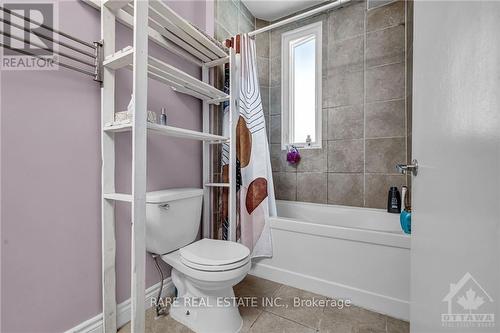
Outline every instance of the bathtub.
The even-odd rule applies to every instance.
[[[404,320],[409,320],[410,266],[410,237],[402,232],[399,223],[399,215],[387,213],[383,210],[287,201],[277,201],[278,216],[270,219],[273,247],[273,258],[255,259],[250,274],[329,297],[350,299],[352,304]]]

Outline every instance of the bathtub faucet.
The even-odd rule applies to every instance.
[[[418,175],[417,174],[418,166],[418,161],[415,159],[414,159],[411,164],[397,164],[396,166],[396,170],[400,173],[406,175],[409,173],[410,173],[414,176]]]

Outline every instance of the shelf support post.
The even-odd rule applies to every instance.
[[[229,191],[228,206],[229,210],[228,214],[229,220],[229,225],[228,240],[232,241],[236,241],[236,230],[237,218],[236,209],[237,205],[236,186],[236,141],[237,125],[239,117],[238,103],[239,97],[238,72],[237,57],[235,48],[231,47],[229,50],[230,82],[229,116],[229,136],[230,140],[229,169]]]
[[[210,182],[211,162],[210,146],[209,142],[204,141],[203,144],[202,160],[203,166],[202,165],[203,171],[202,178],[204,195],[203,196],[203,213],[202,236],[204,238],[211,238],[211,216],[212,206],[211,208],[212,200],[212,189],[203,185]],[[202,110],[203,128],[203,132],[208,133],[210,132],[210,106],[208,101],[203,101]],[[203,65],[202,70],[202,81],[209,84],[209,68]]]
[[[145,329],[145,265],[146,249],[145,242],[146,196],[147,122],[148,46],[148,11],[149,1],[139,0],[134,0],[134,17],[133,42],[134,46],[133,67],[133,80],[134,112],[132,126],[132,209],[131,284],[131,333],[143,333]]]
[[[116,250],[115,227],[114,201],[108,200],[103,197],[105,193],[115,193],[115,150],[114,133],[107,133],[104,129],[105,124],[114,120],[115,98],[115,71],[103,67],[103,83],[101,87],[101,152],[102,156],[101,181],[101,207],[102,249],[102,286],[103,328],[104,333],[115,333],[117,329],[116,320],[116,275],[115,264]],[[101,11],[101,39],[106,42],[103,45],[103,55],[106,56],[115,53],[115,16],[109,8],[102,6]]]

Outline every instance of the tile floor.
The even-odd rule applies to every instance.
[[[357,307],[352,306],[341,309],[330,307],[293,307],[293,297],[299,297],[303,300],[326,299],[326,297],[318,295],[260,278],[249,275],[234,288],[236,296],[243,297],[255,297],[259,299],[257,307],[240,307],[240,312],[244,320],[242,332],[249,333],[311,333],[315,332],[326,333],[409,333],[409,323]],[[186,333],[192,331],[168,316],[155,319],[155,313],[153,307],[146,312],[146,333]],[[280,307],[267,306],[261,302],[262,298],[271,296],[280,299]],[[119,329],[119,333],[130,333],[130,323]]]

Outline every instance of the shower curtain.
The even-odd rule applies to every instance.
[[[256,54],[256,48],[255,41],[246,34],[241,36],[241,51],[239,57],[240,65],[240,89],[239,116],[237,127],[236,147],[237,155],[237,240],[249,248],[253,257],[272,257],[271,233],[269,223],[269,216],[276,216],[276,207],[268,142],[266,134],[266,127],[257,75]],[[223,174],[227,175],[227,168],[229,152],[229,145],[223,145]],[[229,113],[227,106],[224,111],[223,122],[224,132],[228,132]],[[227,190],[223,200],[223,211],[227,212]],[[222,213],[226,221],[225,227],[227,231],[227,213]]]

